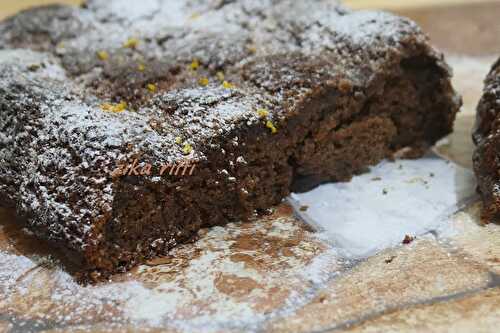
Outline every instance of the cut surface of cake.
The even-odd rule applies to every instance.
[[[96,278],[123,271],[192,238],[200,228],[248,218],[281,202],[292,191],[306,191],[324,182],[345,181],[407,146],[419,153],[452,131],[452,124],[461,102],[450,84],[450,72],[441,54],[433,48],[415,22],[383,12],[350,11],[334,1],[322,0],[310,2],[286,0],[230,1],[189,0],[177,1],[146,1],[90,0],[80,7],[52,6],[25,11],[0,23],[0,193],[3,204],[14,208],[30,230],[60,249],[86,273]]]

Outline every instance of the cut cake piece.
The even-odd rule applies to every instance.
[[[5,205],[14,206],[30,230],[62,249],[86,275],[98,279],[127,269],[190,239],[200,228],[246,219],[281,202],[291,191],[306,191],[326,181],[346,181],[406,146],[421,151],[452,131],[453,120],[462,102],[450,85],[450,72],[441,54],[431,47],[427,38],[413,22],[387,13],[366,11],[352,12],[329,0],[311,2],[293,1],[143,1],[139,2],[92,0],[80,7],[52,6],[29,10],[0,23],[0,194]],[[161,175],[161,168],[190,165],[189,172],[168,172]]]
[[[473,136],[476,147],[473,158],[475,175],[478,181],[478,189],[484,203],[483,216],[484,222],[500,222],[500,59],[493,66],[485,81],[484,92],[477,109],[477,115],[476,124]]]

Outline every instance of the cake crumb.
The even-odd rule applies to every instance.
[[[415,237],[409,235],[405,235],[405,238],[403,239],[402,244],[408,245],[408,244],[412,243],[415,239]]]
[[[321,293],[318,297],[317,299],[318,303],[322,303],[322,304],[326,303],[328,299],[328,295],[325,293]]]
[[[30,71],[34,72],[40,69],[41,67],[41,65],[39,64],[32,64],[30,65],[26,68]]]
[[[298,209],[302,212],[304,212],[308,210],[309,208],[309,206],[305,205],[302,206]]]
[[[385,260],[385,263],[388,264],[393,262],[396,257],[396,255],[395,257],[394,255],[390,257]]]

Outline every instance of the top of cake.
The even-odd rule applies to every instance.
[[[484,92],[478,109],[476,127],[474,137],[476,144],[480,144],[483,140],[491,138],[494,135],[498,135],[498,131],[500,130],[500,58],[493,66],[485,81]]]
[[[51,122],[60,130],[73,131],[75,148],[84,148],[90,142],[102,141],[102,149],[115,147],[114,142],[127,141],[140,151],[148,150],[145,144],[154,145],[156,152],[173,159],[184,157],[188,151],[197,158],[203,158],[203,152],[195,148],[211,137],[230,132],[236,123],[260,121],[259,109],[269,111],[269,120],[279,122],[280,111],[291,108],[319,82],[344,79],[353,86],[363,87],[374,72],[387,64],[390,54],[399,52],[415,38],[424,44],[425,38],[411,21],[380,12],[351,12],[330,0],[318,0],[313,3],[269,0],[250,1],[174,1],[147,0],[138,2],[92,0],[80,7],[53,6],[26,11],[0,24],[0,64],[3,90],[16,95],[18,100],[33,97],[24,95],[12,86],[19,80],[32,80],[35,87],[40,82],[39,92],[49,109],[39,111],[43,121]],[[53,107],[62,108],[60,113],[53,112]]]

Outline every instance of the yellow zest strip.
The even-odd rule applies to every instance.
[[[223,83],[222,84],[225,89],[233,89],[236,87],[233,84],[227,81],[223,81]]]
[[[209,84],[209,79],[205,77],[201,77],[203,78],[200,78],[198,82],[199,82],[200,85],[205,87],[206,86]]]
[[[198,19],[201,15],[200,13],[193,13],[193,14],[189,16],[190,21],[191,20],[195,20]]]
[[[260,118],[264,118],[268,117],[269,113],[269,111],[265,109],[258,109],[257,111],[257,115],[258,114]]]
[[[216,74],[217,79],[222,82],[226,81],[225,80],[225,75],[222,71],[218,71]]]
[[[189,68],[194,71],[198,70],[200,66],[200,64],[198,60],[196,59],[194,59],[190,65]]]
[[[123,45],[124,48],[129,48],[134,49],[138,46],[139,42],[139,40],[135,38],[131,38],[127,40]]]
[[[105,61],[109,59],[109,53],[103,50],[96,52],[97,56],[101,61]]]
[[[266,127],[270,129],[272,134],[278,133],[277,132],[278,130],[277,129],[271,121],[267,121],[266,123]]]
[[[124,111],[127,109],[128,105],[126,102],[123,101],[117,104],[107,103],[105,103],[101,104],[100,108],[104,111],[106,112],[119,113]]]
[[[155,93],[157,90],[157,86],[154,84],[147,84],[147,88],[151,93]]]
[[[183,148],[183,152],[185,155],[189,155],[192,151],[193,149],[191,145],[189,144],[185,144]]]

